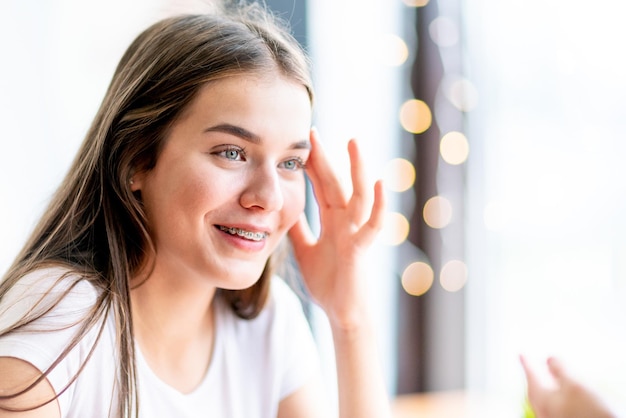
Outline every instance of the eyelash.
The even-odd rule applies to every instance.
[[[227,159],[227,160],[234,161],[240,161],[239,159],[235,159],[229,158],[226,154],[230,152],[236,152],[238,153],[241,160],[245,161],[246,152],[244,148],[237,147],[231,146],[229,146],[217,152],[216,155],[220,156]]]
[[[246,161],[246,152],[244,148],[232,146],[229,146],[225,148],[215,153],[215,154],[224,158],[230,161]],[[306,164],[302,158],[298,157],[294,157],[280,163],[280,165],[290,171],[294,171],[301,170],[306,168]],[[229,158],[226,154],[230,152],[234,152],[238,153],[239,159],[235,158]],[[291,161],[295,162],[296,166],[290,169],[284,167],[286,163]]]
[[[292,161],[296,163],[296,167],[295,167],[292,169],[287,169],[291,171],[301,170],[306,168],[306,163],[299,157],[294,157],[280,164],[284,166],[285,163],[288,162]]]

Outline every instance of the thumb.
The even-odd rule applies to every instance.
[[[291,240],[293,248],[296,254],[305,246],[310,246],[314,244],[316,240],[313,234],[306,218],[306,214],[302,213],[299,218],[297,222],[293,225],[289,231],[289,236]]]

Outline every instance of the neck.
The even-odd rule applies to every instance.
[[[214,336],[214,318],[212,306],[216,289],[202,280],[192,280],[165,274],[156,267],[142,284],[140,277],[135,281],[141,285],[131,290],[131,304],[135,338],[140,350],[153,372],[165,382],[182,392],[192,390],[202,379],[210,361]]]
[[[148,331],[153,339],[168,341],[175,339],[179,342],[189,340],[212,331],[212,306],[215,288],[201,288],[174,284],[157,276],[152,276],[141,285],[131,291],[131,300],[133,319],[137,334]]]

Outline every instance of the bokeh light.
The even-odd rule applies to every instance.
[[[429,0],[403,0],[404,4],[410,7],[421,7],[426,6],[429,2]]]
[[[443,136],[440,143],[440,152],[443,160],[452,165],[458,165],[463,163],[467,160],[469,153],[469,144],[464,134],[456,131],[452,131]]]
[[[428,105],[423,101],[415,99],[407,100],[401,107],[400,112],[400,121],[403,128],[407,131],[416,134],[423,133],[431,126],[432,120],[432,113]]]
[[[384,244],[394,246],[399,245],[405,241],[408,236],[410,227],[409,222],[405,216],[397,212],[387,212],[385,215],[383,230],[381,232],[381,238]]]
[[[455,292],[463,288],[467,281],[468,270],[466,265],[463,261],[457,260],[448,261],[442,268],[440,275],[440,283],[442,288],[450,292]]]
[[[463,112],[469,112],[477,106],[479,93],[473,83],[465,79],[459,79],[451,82],[446,92],[449,101],[451,102],[454,107]]]
[[[403,289],[409,294],[415,296],[419,296],[425,294],[432,286],[434,279],[434,272],[429,264],[422,262],[414,262],[407,267],[402,274],[401,281]]]
[[[415,166],[408,160],[401,158],[396,158],[389,161],[386,166],[384,176],[384,183],[387,188],[395,192],[402,192],[407,190],[413,186],[416,176]]]
[[[404,40],[398,36],[393,34],[385,34],[379,38],[378,46],[378,52],[382,62],[387,65],[392,66],[399,66],[405,63],[409,55],[409,50]]]
[[[453,46],[459,42],[459,32],[458,25],[451,19],[442,15],[433,20],[428,27],[430,36],[434,43],[441,47],[448,47]]]
[[[424,220],[429,227],[437,229],[443,228],[450,223],[452,216],[452,206],[449,200],[441,196],[434,196],[428,200],[424,206],[423,213]]]

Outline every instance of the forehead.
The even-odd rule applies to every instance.
[[[312,108],[308,91],[304,85],[292,79],[277,74],[257,75],[243,74],[224,78],[209,82],[200,88],[196,96],[181,117],[181,122],[187,119],[203,119],[207,122],[218,120],[224,122],[245,124],[243,126],[268,123],[279,123],[284,128],[301,126],[303,124],[310,126]]]
[[[205,83],[199,90],[195,98],[194,102],[208,95],[221,95],[225,94],[237,97],[239,93],[246,93],[257,92],[261,93],[268,90],[279,88],[288,88],[298,96],[305,96],[309,107],[311,107],[311,99],[308,89],[305,85],[294,78],[283,75],[276,71],[271,72],[251,73],[238,74],[216,79]]]

